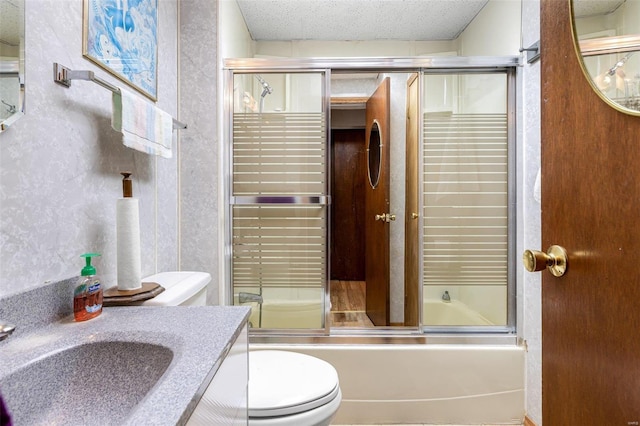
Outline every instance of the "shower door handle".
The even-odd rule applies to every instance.
[[[327,195],[301,196],[283,195],[262,195],[260,196],[232,196],[230,200],[230,205],[310,205],[327,206],[331,204],[331,197]]]
[[[523,262],[526,269],[530,272],[536,272],[547,268],[554,276],[559,277],[563,276],[566,272],[568,264],[568,259],[566,250],[562,247],[557,245],[553,245],[548,248],[547,253],[535,250],[526,250],[523,254]]]

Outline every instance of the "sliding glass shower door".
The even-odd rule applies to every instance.
[[[514,323],[508,299],[513,293],[513,248],[515,191],[513,191],[514,173],[510,172],[514,164],[513,124],[509,119],[514,116],[513,76],[505,72],[481,73],[426,73],[423,78],[423,112],[422,199],[423,235],[422,242],[423,324],[427,327],[470,326],[480,328],[506,326]]]
[[[252,306],[250,325],[255,329],[289,329],[324,330],[327,312],[327,231],[329,198],[327,194],[327,130],[326,71],[291,73],[238,73],[233,76],[233,107],[230,152],[231,192],[230,196],[231,274],[234,304]]]
[[[371,218],[389,212],[389,259],[364,256],[364,262],[389,261],[391,271],[389,279],[391,326],[369,327],[378,331],[413,333],[471,332],[512,333],[515,327],[515,210],[516,206],[515,139],[515,86],[518,58],[504,60],[497,58],[416,58],[404,63],[335,60],[235,59],[226,61],[225,97],[225,200],[229,200],[225,214],[225,302],[252,307],[250,322],[253,331],[267,338],[276,335],[333,335],[330,319],[345,313],[338,310],[330,312],[330,244],[331,240],[330,218],[358,214],[355,208],[331,216],[330,187],[368,184],[368,175],[353,170],[353,180],[341,180],[336,172],[342,163],[332,154],[330,103],[335,102],[333,126],[346,126],[365,133],[367,119],[362,99],[371,98],[369,80],[391,77],[389,138],[382,143],[393,149],[387,159],[390,168],[391,190],[388,208],[360,215]],[[367,161],[364,138],[354,141],[359,160]],[[366,201],[366,194],[346,201],[347,208]],[[341,235],[368,231],[349,227],[340,230]],[[344,83],[348,73],[354,74],[357,85]],[[358,291],[371,291],[366,279]],[[349,325],[336,333],[349,333]],[[388,65],[388,74],[380,73]],[[348,109],[343,98],[349,98]]]

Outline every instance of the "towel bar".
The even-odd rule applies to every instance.
[[[54,82],[55,82],[66,87],[71,87],[71,80],[84,80],[91,81],[115,93],[119,93],[120,89],[117,87],[98,77],[96,77],[93,71],[85,70],[79,71],[73,70],[54,62]],[[173,118],[173,129],[185,129],[187,128],[186,124],[180,122]]]

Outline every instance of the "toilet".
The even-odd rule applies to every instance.
[[[294,352],[267,350],[249,351],[249,426],[328,426],[339,406],[342,398],[337,372],[331,364],[311,356]]]
[[[340,405],[342,397],[337,372],[332,365],[318,358],[294,352],[275,350],[256,350],[249,353],[248,422],[249,426],[329,426]],[[194,306],[206,304],[206,286],[211,280],[210,274],[202,272],[164,272],[144,278],[143,282],[156,282],[166,289],[154,298],[140,303],[145,306]]]

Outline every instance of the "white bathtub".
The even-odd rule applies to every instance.
[[[332,424],[476,424],[522,424],[525,415],[524,402],[524,349],[513,345],[439,344],[305,344],[252,344],[250,350],[272,349],[287,350],[308,354],[328,361],[337,369],[343,396],[342,404]]]
[[[256,303],[252,303],[252,311],[249,320],[254,327],[269,328],[291,328],[314,329],[323,328],[322,321],[324,314],[323,305],[317,301],[309,300],[296,300],[292,301],[288,300],[283,300],[279,301],[265,301],[261,307]],[[260,308],[262,310],[260,318]]]
[[[436,326],[443,325],[451,326],[474,325],[492,325],[494,324],[479,313],[471,309],[465,304],[457,300],[452,299],[449,303],[439,299],[425,298],[423,302],[423,324]]]
[[[414,344],[370,344],[368,339],[348,338],[349,344],[316,343],[312,344],[298,344],[250,343],[250,350],[272,349],[293,351],[312,355],[330,362],[338,370],[343,396],[342,403],[333,424],[479,424],[522,424],[524,417],[524,349],[513,344],[455,344],[446,339],[436,340],[427,336],[426,341],[446,342],[447,344],[418,343]],[[283,301],[271,298],[263,304],[262,321],[263,327],[320,326],[321,304],[311,300]],[[425,325],[493,325],[490,321],[457,300],[446,303],[439,299],[424,299]],[[256,306],[250,319],[257,327],[259,311]],[[477,339],[457,339],[453,337],[454,342]],[[350,344],[362,341],[368,344]]]
[[[250,321],[253,326],[258,328],[260,323],[262,328],[323,328],[322,321],[324,313],[322,304],[316,300],[309,299],[293,300],[284,299],[280,300],[271,298],[264,301],[260,318],[260,306],[256,303],[248,303],[247,306],[252,306]],[[432,326],[446,325],[451,326],[474,325],[493,325],[493,323],[463,303],[457,300],[446,302],[439,299],[432,299],[428,298],[423,301],[424,324]]]
[[[322,302],[324,298],[324,289],[308,288],[265,288],[262,292],[263,302],[261,306],[256,302],[247,302],[242,305],[253,307],[249,320],[254,328],[271,328],[275,329],[288,328],[315,329],[323,328],[324,306]],[[252,294],[258,295],[260,291],[254,288]],[[239,304],[239,297],[235,295],[235,304]]]

